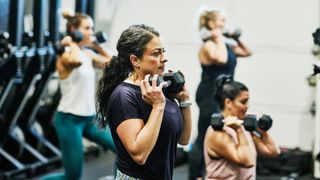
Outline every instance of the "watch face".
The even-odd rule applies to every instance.
[[[188,101],[180,101],[179,104],[180,107],[183,108],[188,107],[192,105],[192,103]]]

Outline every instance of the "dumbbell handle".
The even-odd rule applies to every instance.
[[[166,80],[166,81],[161,77],[158,77],[156,83],[157,87],[158,86],[161,84],[159,83],[166,82],[164,85],[163,87],[165,88],[169,87],[172,83],[170,80]],[[149,84],[152,85],[152,81],[153,77],[149,77]]]
[[[243,123],[243,125],[247,131],[255,131],[257,127],[265,131],[266,131],[271,128],[272,124],[272,120],[270,116],[266,115],[263,115],[261,118],[260,117],[258,122],[257,119],[256,115],[247,115],[244,119],[242,123]],[[211,116],[211,126],[216,130],[222,130],[225,122],[224,117],[220,114],[219,114],[216,113]]]

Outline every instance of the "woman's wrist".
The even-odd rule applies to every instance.
[[[183,109],[183,108],[187,108],[191,106],[192,104],[192,102],[188,100],[179,100],[178,103],[179,107]]]
[[[165,106],[165,102],[163,103],[157,103],[152,105],[153,109],[162,110],[164,110]]]

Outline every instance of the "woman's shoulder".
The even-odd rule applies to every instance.
[[[113,98],[130,97],[134,97],[141,96],[141,91],[139,86],[124,82],[122,82],[114,89],[111,95],[112,100]]]
[[[211,50],[215,48],[216,48],[216,43],[215,42],[211,40],[208,40],[204,42],[203,43],[200,49],[204,50],[205,51]]]

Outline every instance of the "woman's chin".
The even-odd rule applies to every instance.
[[[158,76],[163,76],[164,74],[164,69],[159,69],[158,74],[160,75]]]

